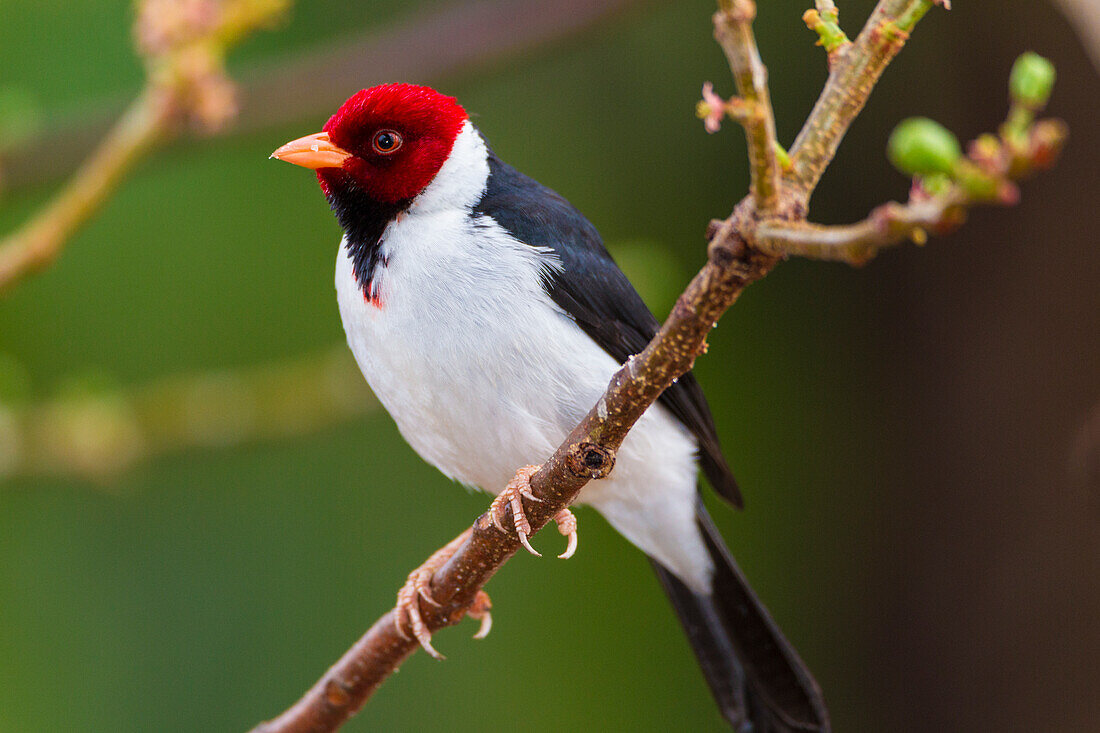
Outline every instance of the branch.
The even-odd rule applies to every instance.
[[[102,484],[141,461],[193,448],[226,447],[253,441],[300,435],[371,412],[378,406],[344,344],[316,354],[246,369],[171,376],[131,388],[71,387],[48,400],[30,404],[24,394],[0,394],[0,483],[9,477],[55,475],[76,476]],[[0,360],[0,382],[27,383],[17,365]]]
[[[852,123],[861,111],[886,67],[903,47],[914,26],[932,6],[943,0],[881,0],[854,42],[836,50],[828,81],[813,110],[791,148],[792,168],[785,181],[806,201],[834,156],[841,141]]]
[[[750,189],[759,211],[773,211],[777,205],[779,186],[779,170],[776,157],[777,142],[774,116],[767,83],[767,72],[761,60],[752,29],[752,22],[756,14],[756,6],[754,0],[719,0],[720,9],[714,16],[715,37],[727,58],[743,104],[736,117],[746,130],[751,178]]]
[[[965,157],[954,134],[924,117],[902,121],[891,135],[887,152],[897,168],[915,176],[907,205],[891,202],[877,208],[863,222],[842,226],[825,226],[798,221],[763,220],[751,235],[751,245],[778,258],[793,255],[860,265],[870,260],[881,249],[910,239],[923,245],[929,233],[944,234],[964,223],[967,208],[982,204],[1012,205],[1019,200],[1018,182],[1035,171],[1052,165],[1059,155],[1069,132],[1062,121],[1053,119],[1034,120],[1035,113],[1045,107],[1053,82],[1053,66],[1036,54],[1024,54],[1014,66],[1010,82],[1012,105],[998,135],[988,133],[971,142]]]
[[[816,0],[815,9],[807,10],[803,16],[803,20],[809,29],[814,30],[819,36],[818,45],[825,47],[831,69],[837,57],[849,47],[851,43],[839,24],[839,11],[835,4],[832,0]]]
[[[845,228],[826,228],[804,223],[804,205],[849,124],[863,105],[875,83],[921,15],[933,4],[930,0],[882,0],[858,39],[839,54],[828,86],[796,145],[799,167],[783,180],[777,179],[774,132],[764,75],[749,25],[756,12],[752,0],[722,0],[714,24],[744,99],[727,103],[709,96],[707,86],[699,110],[711,129],[726,113],[734,117],[745,104],[756,108],[745,124],[753,163],[753,189],[726,220],[713,222],[708,235],[708,262],[687,287],[657,335],[641,353],[626,360],[599,401],[531,479],[532,492],[541,500],[530,504],[526,514],[535,533],[559,511],[569,505],[589,480],[606,476],[613,467],[616,452],[631,427],[668,386],[691,368],[696,357],[706,351],[706,336],[747,285],[762,278],[799,242],[808,252],[831,253],[849,247],[881,246],[896,234],[912,234],[921,223],[944,220],[959,207],[947,193],[921,204],[889,205],[865,223]],[[383,616],[301,699],[279,717],[256,727],[252,733],[322,733],[335,730],[361,707],[388,676],[417,648],[417,642],[398,631],[396,609]],[[422,618],[431,632],[461,620],[482,587],[520,546],[515,534],[497,531],[488,512],[448,546],[459,547],[449,561],[432,576],[430,595],[439,605],[421,605]],[[835,11],[831,3],[821,2],[825,11]],[[1007,154],[1014,159],[1018,141]]]
[[[0,240],[0,293],[24,277],[49,265],[59,254],[64,244],[72,235],[103,203],[133,167],[164,138],[174,114],[172,101],[157,90],[148,89],[134,102],[87,161],[57,195],[19,230]]]
[[[535,533],[559,511],[569,505],[589,480],[606,476],[613,467],[616,451],[632,426],[674,380],[690,370],[697,355],[705,352],[705,338],[717,321],[748,284],[764,276],[776,260],[747,249],[734,232],[732,221],[714,234],[708,262],[684,291],[658,334],[641,353],[629,359],[613,377],[605,394],[531,479],[532,492],[542,501],[528,505],[527,516]],[[384,680],[417,648],[417,641],[401,636],[395,625],[395,610],[389,611],[295,704],[276,719],[255,727],[254,733],[316,733],[335,730],[361,707]],[[498,531],[487,512],[479,517],[450,561],[432,578],[431,594],[441,607],[424,607],[423,618],[431,632],[460,621],[478,592],[520,545],[515,535]]]
[[[1063,12],[1080,38],[1083,48],[1089,56],[1096,70],[1100,73],[1100,6],[1092,0],[1056,0],[1056,4],[1061,6]]]
[[[0,292],[52,262],[75,231],[93,215],[134,165],[160,142],[176,132],[176,123],[184,114],[206,129],[220,129],[236,112],[234,91],[224,72],[224,53],[251,31],[276,19],[285,9],[290,0],[229,0],[221,4],[210,0],[196,0],[186,7],[173,0],[147,0],[139,6],[135,29],[139,46],[147,63],[147,83],[143,92],[73,177],[45,208],[18,230],[0,241]]]
[[[753,245],[763,251],[778,256],[796,255],[821,260],[841,261],[854,265],[862,265],[875,256],[880,249],[911,239],[918,244],[924,244],[929,231],[942,235],[964,222],[964,199],[960,196],[944,196],[905,205],[891,202],[878,207],[864,220],[855,224],[840,226],[826,226],[804,222],[760,222],[755,232]]]

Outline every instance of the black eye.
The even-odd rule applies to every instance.
[[[391,130],[380,130],[373,136],[372,145],[374,151],[380,154],[391,154],[401,147],[403,141],[401,135],[395,131]]]

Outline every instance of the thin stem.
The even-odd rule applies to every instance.
[[[808,119],[790,149],[792,169],[785,179],[806,201],[834,156],[845,134],[866,103],[874,87],[887,66],[902,48],[914,24],[934,4],[933,0],[880,0],[856,40],[837,55],[825,87]],[[895,20],[903,18],[907,26],[901,27]]]
[[[290,0],[234,0],[218,5],[218,21],[209,27],[197,26],[189,29],[195,36],[176,40],[178,28],[168,33],[157,24],[165,22],[166,8],[139,3],[136,33],[147,63],[146,87],[62,190],[21,228],[0,241],[0,295],[24,277],[49,265],[59,254],[67,241],[102,205],[134,165],[177,129],[176,118],[186,112],[207,125],[224,122],[235,113],[232,87],[224,75],[222,64],[225,51],[256,27],[273,21],[286,9]]]
[[[839,226],[826,226],[803,222],[760,222],[755,231],[753,245],[759,249],[777,256],[795,255],[819,260],[840,261],[855,265],[864,264],[876,255],[880,249],[898,244],[910,239],[922,245],[929,232],[944,233],[963,222],[965,198],[956,194],[903,205],[893,201],[877,208],[864,220],[855,224]]]
[[[167,124],[172,116],[173,105],[165,94],[151,88],[134,102],[78,171],[47,206],[38,212],[19,230],[0,240],[0,293],[24,277],[47,266],[57,257],[68,238],[95,213],[123,179],[143,157],[163,139]]]
[[[714,17],[715,37],[725,54],[740,95],[746,104],[746,114],[738,117],[746,132],[751,175],[751,191],[759,211],[772,211],[777,209],[780,175],[775,152],[777,144],[774,115],[770,100],[766,69],[762,62],[752,29],[752,22],[756,14],[756,4],[751,0],[719,0],[719,10]]]
[[[839,12],[832,0],[817,0],[816,9],[807,11],[803,16],[803,20],[810,29],[819,34],[819,44],[827,51],[830,67],[838,55],[851,43],[839,24]]]

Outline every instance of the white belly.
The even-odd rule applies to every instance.
[[[545,254],[514,240],[491,220],[483,220],[473,237],[473,226],[465,210],[418,213],[415,209],[387,229],[382,242],[389,266],[375,276],[382,305],[368,303],[355,281],[350,260],[343,245],[337,258],[336,281],[340,310],[350,346],[365,377],[409,444],[425,459],[453,479],[497,493],[522,465],[542,463],[603,393],[618,364],[553,303],[540,284],[540,268],[552,263]],[[578,500],[595,506],[622,534],[696,588],[705,586],[711,567],[694,525],[696,471],[694,438],[661,406],[650,409],[626,439],[610,477],[587,485]]]

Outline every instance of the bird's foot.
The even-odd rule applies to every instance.
[[[522,504],[522,497],[538,503],[543,501],[530,492],[530,479],[541,467],[536,465],[530,465],[519,469],[513,479],[508,483],[503,492],[494,499],[490,507],[490,516],[495,526],[502,532],[507,532],[502,522],[506,507],[512,507],[512,523],[520,542],[530,553],[541,557],[541,554],[532,547],[528,539],[531,532],[531,527]],[[560,533],[568,538],[567,550],[557,557],[567,559],[575,553],[578,544],[577,521],[572,512],[567,507],[554,516],[554,520]]]
[[[445,659],[431,644],[431,633],[421,614],[420,600],[436,607],[441,605],[431,595],[430,588],[432,577],[454,554],[470,534],[471,530],[467,530],[435,553],[422,565],[411,573],[397,595],[397,605],[394,623],[397,631],[403,638],[408,639],[410,631],[426,652],[437,659]],[[479,590],[473,602],[467,610],[466,615],[482,622],[474,638],[481,639],[486,637],[492,627],[491,604],[488,594]]]

